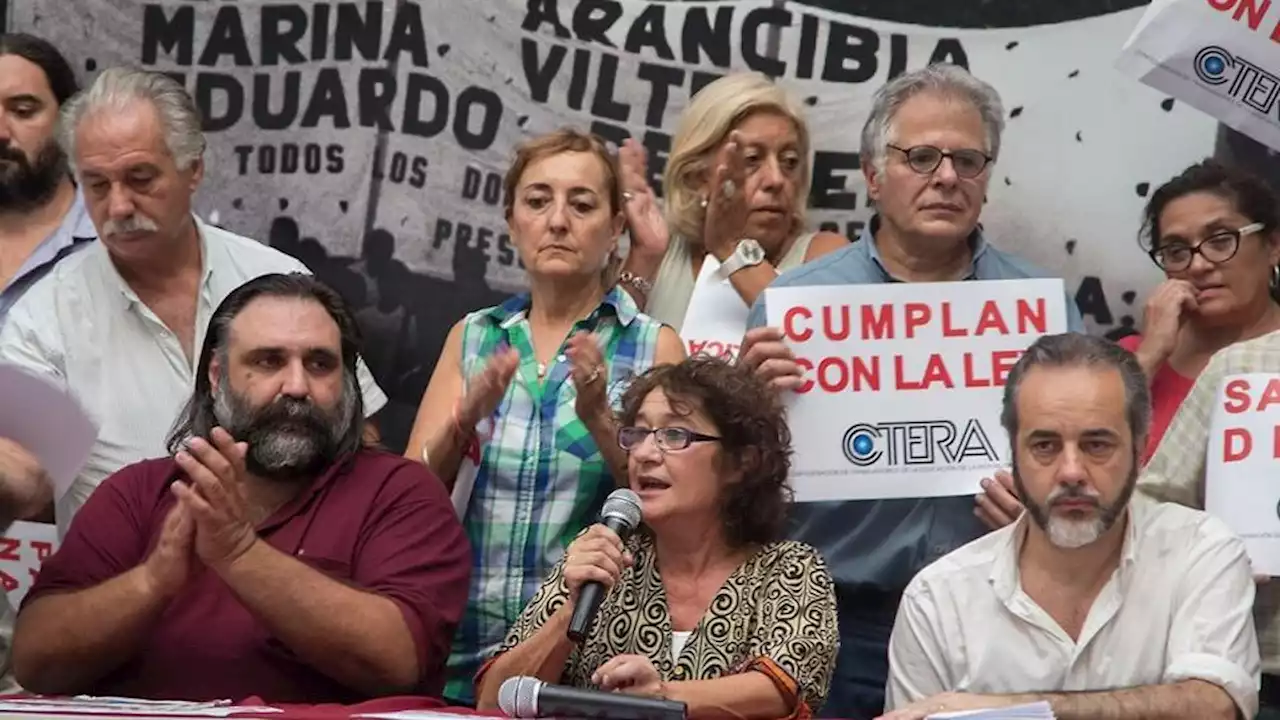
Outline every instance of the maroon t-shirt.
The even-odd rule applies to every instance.
[[[454,631],[464,611],[471,563],[469,544],[443,484],[422,465],[385,452],[364,450],[336,466],[258,527],[259,536],[276,549],[343,582],[390,599],[398,605],[418,649],[421,693],[438,697]],[[140,646],[140,651],[83,693],[147,698],[196,700],[262,698],[269,702],[353,703],[368,697],[309,667],[248,610],[218,575],[196,562],[184,589],[171,602]],[[49,594],[90,588],[138,566],[156,544],[166,515],[177,500],[167,486],[184,474],[170,458],[131,464],[106,479],[77,514],[59,551],[48,559],[22,605]]]

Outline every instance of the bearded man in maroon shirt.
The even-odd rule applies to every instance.
[[[76,517],[59,551],[48,559],[20,611],[12,650],[17,681],[31,692],[196,700],[262,698],[269,702],[348,703],[386,694],[439,694],[451,637],[465,606],[471,550],[444,487],[423,465],[362,445],[363,407],[355,372],[359,341],[355,322],[336,294],[308,275],[261,276],[232,292],[214,313],[201,350],[195,392],[168,441],[172,457],[136,463],[107,478]]]

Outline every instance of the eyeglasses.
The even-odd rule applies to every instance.
[[[949,151],[927,145],[904,148],[889,143],[888,147],[904,154],[908,164],[914,172],[924,175],[930,175],[938,169],[944,158],[950,158],[956,174],[962,178],[971,179],[980,175],[993,158],[977,149],[964,149]]]
[[[700,433],[681,427],[648,428],[629,426],[619,428],[617,438],[619,446],[626,452],[630,452],[641,444],[648,435],[653,435],[660,450],[665,451],[677,451],[685,449],[695,442],[703,442],[720,441],[720,437]]]
[[[1261,231],[1265,227],[1263,223],[1253,223],[1233,231],[1221,231],[1209,236],[1194,246],[1179,240],[1161,244],[1149,251],[1149,256],[1158,266],[1167,271],[1177,272],[1187,269],[1192,264],[1195,255],[1199,254],[1212,264],[1224,263],[1234,257],[1238,250],[1243,236]]]

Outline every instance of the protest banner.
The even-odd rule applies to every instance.
[[[1265,0],[1157,0],[1151,4],[1121,52],[1117,67],[1148,85],[1184,101],[1271,148],[1280,150],[1280,11],[1280,4]]]
[[[1264,373],[1229,375],[1221,383],[1210,426],[1205,479],[1205,509],[1224,521],[1243,540],[1256,573],[1275,576],[1280,575],[1280,484],[1276,477],[1280,459],[1280,375]]]
[[[681,331],[689,356],[702,354],[722,358],[731,362],[735,361],[738,355],[741,341],[745,333],[750,309],[728,278],[721,277],[719,271],[721,264],[712,256],[708,255],[704,260],[692,294]]]
[[[1002,389],[1013,365],[1031,342],[1042,335],[1065,332],[1067,321],[1063,283],[1057,279],[776,288],[765,290],[769,325],[781,328],[803,371],[804,382],[790,402],[789,419],[795,452],[791,475],[797,502],[837,500],[946,496],[978,492],[980,478],[1008,465],[1009,443],[999,423]]]
[[[0,539],[0,580],[12,606],[17,609],[33,584],[44,560],[53,554],[59,544],[56,525],[50,524],[18,521],[12,524]]]
[[[1082,0],[1065,4],[1016,0],[807,0],[473,0],[368,0],[239,0],[230,3],[177,0],[10,0],[10,29],[33,32],[56,43],[85,83],[104,68],[127,63],[180,77],[204,114],[210,149],[195,210],[208,220],[294,255],[343,294],[360,316],[370,368],[392,401],[381,422],[384,442],[401,448],[448,331],[466,312],[490,305],[525,286],[524,271],[503,214],[502,178],[518,142],[564,125],[590,129],[614,141],[633,135],[649,149],[651,179],[658,193],[673,134],[692,94],[716,76],[751,69],[775,77],[805,109],[813,148],[806,226],[856,237],[873,212],[860,166],[858,133],[874,93],[886,80],[934,61],[958,62],[999,89],[1009,124],[981,220],[988,240],[1066,279],[1087,324],[1094,332],[1121,333],[1137,328],[1146,292],[1161,276],[1132,241],[1148,192],[1190,163],[1214,153],[1216,121],[1115,71],[1113,55],[1097,47],[1119,48],[1143,14],[1143,0]]]

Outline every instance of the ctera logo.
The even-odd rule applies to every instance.
[[[977,419],[969,419],[959,432],[955,423],[948,420],[879,423],[874,425],[863,423],[853,425],[845,433],[842,442],[843,453],[853,465],[864,468],[879,464],[891,466],[923,466],[939,464],[956,465],[972,459],[988,462],[999,462],[999,458],[982,426]]]
[[[1198,79],[1207,85],[1221,87],[1227,96],[1264,115],[1273,116],[1276,112],[1277,100],[1280,95],[1280,78],[1238,55],[1233,55],[1220,46],[1208,46],[1201,49],[1194,58],[1193,69]]]

